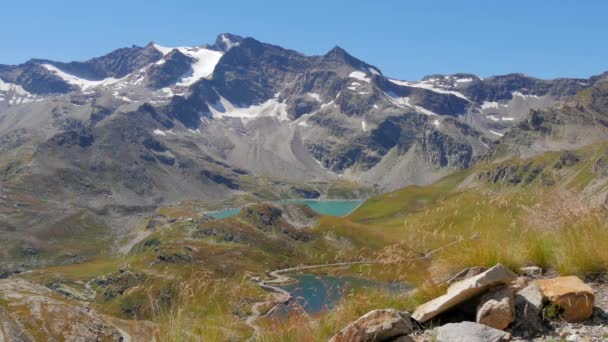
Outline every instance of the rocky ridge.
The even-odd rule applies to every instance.
[[[491,268],[463,279],[451,284],[445,295],[421,305],[411,314],[390,309],[373,311],[363,316],[337,333],[330,341],[493,341],[514,341],[533,340],[544,341],[548,338],[563,338],[568,341],[603,341],[608,333],[605,327],[608,317],[604,303],[594,303],[596,290],[577,277],[572,276],[551,278],[545,278],[536,269],[530,274],[530,268],[520,270],[523,276],[518,276],[510,270],[499,264]],[[597,289],[602,288],[602,284],[591,284]]]

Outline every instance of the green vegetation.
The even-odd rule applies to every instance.
[[[355,320],[364,314],[372,310],[380,308],[394,308],[400,310],[411,310],[421,303],[420,297],[416,296],[396,295],[380,289],[366,289],[364,290],[351,292],[335,309],[319,317],[312,317],[319,320],[318,325],[313,323],[306,318],[299,315],[292,315],[283,320],[273,320],[267,319],[261,324],[263,327],[263,333],[258,340],[268,342],[293,341],[322,341],[327,340],[334,334],[346,325]]]
[[[313,228],[295,228],[269,205],[262,204],[229,219],[206,221],[196,214],[202,211],[194,204],[160,209],[159,216],[166,219],[121,259],[97,258],[81,264],[54,267],[26,275],[31,279],[43,283],[62,280],[75,284],[112,273],[123,265],[142,278],[115,297],[104,296],[107,288],[95,285],[98,294],[93,306],[104,313],[127,319],[148,319],[160,324],[159,340],[169,341],[245,339],[254,332],[244,323],[254,304],[270,296],[249,279],[254,276],[263,278],[266,271],[291,266],[377,258],[379,264],[315,270],[323,273],[355,275],[371,279],[395,282],[407,282],[418,287],[415,295],[395,295],[380,289],[357,290],[344,297],[335,310],[315,316],[316,325],[301,315],[294,315],[282,320],[263,319],[258,321],[263,330],[260,341],[303,341],[327,339],[345,325],[370,310],[390,307],[407,311],[444,291],[443,281],[455,272],[470,266],[490,266],[501,263],[516,270],[525,265],[536,265],[554,269],[560,273],[582,275],[608,271],[608,245],[607,213],[603,206],[608,185],[608,147],[602,143],[571,152],[551,153],[528,159],[516,158],[481,164],[472,169],[451,175],[429,186],[412,186],[372,198],[347,217],[321,216]],[[83,237],[83,232],[57,230],[53,234],[70,234]],[[92,238],[101,230],[91,229]]]

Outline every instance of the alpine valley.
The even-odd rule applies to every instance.
[[[357,339],[343,327],[372,309],[410,310],[444,292],[449,278],[475,266],[484,271],[499,263],[524,276],[531,265],[555,275],[575,275],[594,285],[600,311],[607,305],[608,235],[606,205],[608,196],[608,73],[585,79],[540,79],[517,73],[482,78],[471,74],[429,75],[415,82],[398,79],[336,47],[321,56],[310,56],[285,48],[227,33],[219,35],[213,45],[168,47],[152,44],[122,48],[91,60],[66,63],[35,58],[17,66],[0,64],[0,341],[211,341],[222,340],[299,341],[322,340],[390,341],[398,339]],[[325,279],[353,284],[350,293],[321,298],[332,306],[312,310],[313,297],[295,298],[292,288],[310,286],[321,293]],[[605,337],[608,332],[544,322],[545,330],[524,330],[514,324],[508,330],[513,338],[560,336],[563,328]],[[338,206],[351,199],[363,202],[346,216],[328,215],[311,204]],[[435,341],[428,331],[437,324],[391,337]],[[213,213],[230,208],[240,209],[220,218]],[[605,326],[607,314],[592,316]],[[298,281],[290,290],[283,284]]]

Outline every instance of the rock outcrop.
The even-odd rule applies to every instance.
[[[461,271],[445,282],[452,283],[446,294],[419,306],[411,316],[392,310],[375,310],[346,326],[329,341],[374,341],[467,342],[544,340],[548,337],[558,336],[569,341],[604,341],[606,336],[605,323],[608,319],[604,306],[606,293],[598,289],[598,284],[586,285],[579,277],[572,276],[547,279],[542,277],[542,268],[528,267],[520,270],[525,276],[518,276],[506,267],[499,264],[489,269],[475,267]],[[594,307],[595,294],[593,289],[597,290],[598,306]]]
[[[20,341],[37,341],[41,337],[49,341],[123,341],[124,338],[119,330],[109,324],[98,314],[87,307],[81,305],[77,302],[66,299],[56,294],[48,288],[19,279],[0,280],[0,337],[4,336],[15,337]]]
[[[406,341],[405,337],[413,331],[412,323],[409,314],[390,309],[383,310],[374,310],[364,315],[341,330],[328,341],[331,342],[358,342],[373,341],[377,342],[386,341],[392,341],[402,337],[401,341]]]
[[[462,322],[460,323],[450,323],[435,329],[434,334],[434,341],[439,342],[494,342],[507,341],[510,337],[509,333],[480,324],[472,322]]]
[[[569,322],[575,322],[582,321],[588,318],[592,315],[595,295],[593,289],[582,281],[579,277],[572,276],[561,277],[550,279],[544,279],[538,280],[538,285],[543,296],[547,300],[551,303],[558,306],[563,319]]]
[[[517,275],[507,268],[499,264],[490,269],[473,277],[452,284],[448,289],[446,294],[428,302],[418,307],[412,315],[413,318],[420,322],[425,322],[450,309],[477,296],[482,294],[493,286],[507,284],[516,279]]]

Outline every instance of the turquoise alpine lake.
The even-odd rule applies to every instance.
[[[300,199],[296,200],[284,200],[272,202],[277,204],[294,203],[306,205],[318,213],[323,215],[342,216],[349,214],[362,203],[362,200],[313,200]],[[240,212],[241,208],[230,208],[210,213],[208,215],[216,219],[222,219],[236,215]]]
[[[233,216],[239,213],[241,209],[242,208],[228,208],[230,209],[226,209],[210,213],[206,214],[216,219],[221,219]]]
[[[381,288],[395,294],[404,293],[409,291],[413,288],[408,284],[404,283],[390,283],[374,281],[360,277],[305,274],[290,274],[289,277],[295,280],[295,282],[281,286],[283,289],[287,290],[302,308],[309,314],[314,314],[331,310],[339,303],[341,299],[348,295],[351,291],[363,288]]]

